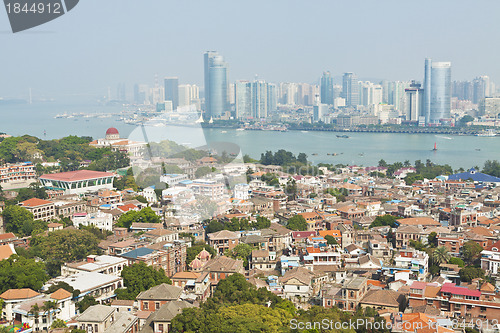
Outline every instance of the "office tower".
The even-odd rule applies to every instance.
[[[277,110],[277,88],[276,84],[268,83],[267,88],[267,115],[269,116],[276,112]]]
[[[329,71],[325,71],[327,72],[323,72],[323,75],[321,79],[321,103],[331,105],[333,105],[334,95],[333,84],[333,80],[331,75]]]
[[[357,76],[353,73],[344,73],[343,78],[343,88],[341,97],[345,98],[347,106],[356,107],[359,103],[359,86]]]
[[[179,105],[179,90],[178,77],[168,77],[164,79],[164,100],[167,101],[171,101],[172,103],[172,109],[175,111]]]
[[[228,89],[228,67],[222,56],[221,56],[215,51],[207,51],[204,55],[205,85],[205,108],[207,117],[219,117],[229,110]]]
[[[490,80],[488,76],[482,76],[475,78],[473,81],[473,95],[472,102],[475,104],[479,104],[485,97],[489,97],[491,96],[490,87]]]
[[[322,121],[324,116],[327,114],[328,110],[328,104],[325,104],[321,102],[320,96],[318,93],[315,97],[315,101],[313,104],[313,121],[316,122]]]
[[[452,97],[456,97],[459,100],[466,100],[471,101],[473,100],[474,90],[473,82],[469,81],[453,81],[452,86]]]
[[[382,103],[383,94],[381,85],[376,85],[369,81],[363,82],[360,81],[359,84],[360,89],[359,90],[360,96],[359,100],[361,105],[366,106],[373,105],[377,105]]]
[[[267,83],[264,81],[254,81],[252,84],[252,114],[253,118],[257,119],[262,118],[267,118]]]
[[[451,110],[451,62],[434,62],[428,58],[425,61],[424,96],[424,112],[426,124],[439,124],[442,119],[449,119]]]
[[[420,83],[413,81],[409,88],[405,89],[406,99],[405,105],[406,107],[406,120],[411,121],[418,121],[420,116],[422,116],[423,112],[424,98],[424,93]]]
[[[150,89],[147,85],[141,84],[136,84],[134,87],[134,102],[137,104],[150,104]]]
[[[237,81],[235,84],[235,106],[236,118],[241,119],[246,119],[252,117],[252,84],[248,81]]]

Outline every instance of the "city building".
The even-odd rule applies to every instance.
[[[329,71],[325,71],[327,72],[323,72],[323,76],[321,78],[321,83],[320,87],[321,91],[321,102],[322,104],[333,105],[334,103],[334,90],[333,79]]]
[[[113,187],[113,179],[117,176],[113,173],[85,170],[76,170],[78,171],[61,172],[63,173],[45,174],[40,176],[39,180],[43,186],[44,186],[48,189],[60,189],[65,191],[65,194],[83,194],[90,191],[97,191],[101,189],[107,189],[111,190]]]
[[[451,62],[434,62],[430,59],[426,57],[425,64],[424,93],[424,113],[427,125],[439,125],[445,123],[450,118],[451,106]]]
[[[27,187],[31,181],[35,181],[36,177],[35,167],[32,162],[24,162],[22,163],[10,164],[6,164],[0,167],[0,185],[4,189],[14,188],[17,186],[23,187]]]
[[[172,111],[176,111],[179,105],[179,90],[178,77],[166,77],[164,80],[164,93],[165,101],[171,101],[172,103]]]
[[[252,86],[251,82],[247,81],[237,81],[235,84],[235,104],[236,118],[241,119],[246,119],[252,117]]]
[[[205,97],[205,109],[207,118],[219,118],[227,111],[229,111],[228,84],[228,66],[221,55],[220,55],[215,51],[207,51],[204,55],[204,77],[205,83],[204,87]]]
[[[424,90],[421,88],[421,84],[413,81],[409,88],[405,89],[406,99],[405,107],[407,112],[405,112],[407,121],[418,121],[419,117],[423,115],[424,99]]]
[[[346,100],[346,106],[356,107],[359,103],[359,85],[357,77],[354,73],[347,72],[349,73],[344,73],[343,78],[342,95],[340,96]]]
[[[93,226],[99,229],[104,230],[112,231],[113,227],[113,215],[109,213],[105,213],[101,211],[90,213],[82,212],[73,214],[72,219],[73,224],[77,229],[80,225],[87,226]]]
[[[34,220],[38,220],[49,221],[56,218],[56,212],[54,203],[51,201],[35,198],[26,200],[18,204],[22,207],[25,208],[33,214]]]
[[[118,151],[122,152],[126,154],[132,159],[136,159],[142,157],[144,147],[146,146],[146,142],[138,142],[130,140],[131,139],[120,138],[119,132],[116,128],[112,127],[106,130],[105,138],[98,139],[93,141],[89,143],[90,146],[98,148],[109,147],[113,151]]]
[[[97,272],[97,273],[113,275],[117,276],[121,276],[121,273],[124,267],[128,265],[128,261],[126,259],[118,257],[106,255],[88,255],[86,259],[81,261],[68,263],[64,263],[61,267],[61,276],[69,276],[75,274],[79,272]]]

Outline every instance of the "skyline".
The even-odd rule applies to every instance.
[[[6,64],[0,89],[0,95],[4,97],[25,97],[30,86],[35,97],[53,97],[78,94],[85,96],[103,95],[108,87],[114,88],[119,83],[125,83],[129,94],[134,83],[153,83],[155,73],[161,78],[175,76],[179,77],[179,84],[192,83],[203,86],[203,62],[200,57],[206,50],[217,50],[229,65],[229,82],[252,79],[256,74],[268,82],[317,82],[324,71],[330,71],[336,82],[344,72],[355,72],[361,79],[370,78],[397,80],[423,80],[422,62],[426,57],[454,63],[453,80],[471,80],[476,76],[489,75],[495,83],[500,76],[495,57],[497,47],[494,42],[500,23],[494,19],[495,8],[500,8],[500,4],[482,2],[472,4],[443,1],[437,4],[429,1],[413,4],[409,12],[408,4],[391,1],[374,4],[357,1],[341,3],[319,1],[313,4],[297,1],[277,1],[270,4],[263,1],[236,4],[228,1],[185,3],[160,3],[150,6],[130,1],[111,0],[104,3],[90,0],[80,4],[73,12],[43,26],[23,33],[7,34],[8,23],[5,11],[0,16],[0,39],[8,52],[0,56]],[[348,34],[344,28],[354,18],[356,25],[350,24]],[[108,15],[120,7],[120,15]]]

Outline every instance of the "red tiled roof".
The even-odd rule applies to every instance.
[[[50,201],[36,198],[32,198],[21,202],[21,205],[24,207],[33,207],[50,204],[54,204]]]
[[[40,177],[40,179],[52,180],[65,181],[77,181],[91,179],[114,176],[116,174],[106,172],[102,172],[89,170],[76,170],[78,171],[73,171],[51,174],[45,174]]]
[[[295,238],[306,238],[310,236],[316,236],[316,232],[314,231],[294,231],[296,232],[292,232],[292,237]]]
[[[450,293],[450,294],[467,296],[480,297],[482,293],[478,290],[471,290],[467,288],[462,287],[458,287],[453,283],[444,283],[441,289],[441,293]]]
[[[0,240],[13,239],[18,238],[12,233],[3,233],[5,234],[0,234]]]

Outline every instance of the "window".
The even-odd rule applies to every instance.
[[[155,308],[157,311],[160,307],[160,302],[155,302]]]
[[[144,310],[148,310],[148,306],[149,306],[148,302],[144,302],[143,305]]]
[[[97,333],[98,331],[98,324],[95,324],[94,327],[94,332]]]
[[[161,332],[163,332],[163,324],[158,324],[158,330]]]

